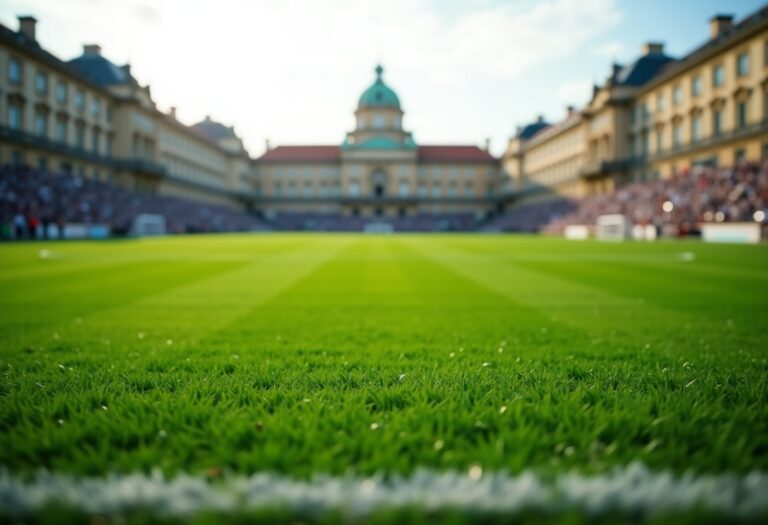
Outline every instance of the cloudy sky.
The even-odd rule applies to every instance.
[[[353,126],[352,114],[361,91],[372,81],[375,63],[383,62],[386,81],[398,92],[406,114],[404,123],[419,143],[482,143],[487,136],[495,153],[500,153],[516,127],[542,114],[549,119],[562,118],[566,104],[582,105],[589,97],[592,83],[601,81],[608,73],[611,61],[630,62],[646,40],[662,40],[673,57],[685,54],[708,37],[707,19],[716,13],[734,13],[738,19],[761,7],[757,0],[334,0],[0,0],[0,24],[17,29],[16,14],[32,14],[38,18],[38,38],[44,47],[66,61],[79,55],[83,43],[100,43],[106,56],[118,64],[129,62],[140,83],[151,85],[153,96],[161,109],[176,105],[180,120],[192,124],[206,115],[235,126],[254,156],[263,152],[265,138],[275,144],[339,143]]]

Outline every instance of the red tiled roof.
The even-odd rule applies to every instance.
[[[487,151],[481,149],[476,146],[429,145],[431,146],[418,146],[418,158],[419,162],[496,162],[496,159]]]
[[[310,145],[308,146],[279,146],[264,153],[258,160],[269,162],[336,162],[340,160],[340,146]]]
[[[263,162],[339,162],[341,154],[340,146],[312,145],[303,146],[279,146],[266,152],[257,160]],[[473,162],[488,163],[498,161],[490,153],[475,146],[432,145],[430,146],[419,146],[417,152],[418,162]]]

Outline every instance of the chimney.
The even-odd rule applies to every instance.
[[[567,118],[569,118],[573,116],[575,112],[575,107],[572,105],[568,105],[566,108],[567,114]]]
[[[90,56],[101,56],[101,46],[96,44],[84,44],[83,47],[83,55]]]
[[[544,121],[543,115],[538,115],[537,118],[536,122],[539,123],[543,123]]]
[[[34,17],[30,16],[18,16],[19,24],[19,31],[23,36],[32,41],[36,41],[36,25],[37,21]]]
[[[647,56],[648,55],[658,55],[663,54],[664,50],[664,44],[661,42],[648,42],[643,45],[642,50],[643,55]]]
[[[622,68],[622,65],[618,63],[613,63],[612,66],[612,71],[611,78],[614,79],[617,77],[620,72]]]
[[[484,150],[488,152],[489,150],[490,152],[490,145],[491,141],[489,137],[486,137],[485,142]]]
[[[176,106],[171,106],[169,110],[169,116],[175,120],[176,120]]]
[[[733,15],[724,15],[717,15],[710,19],[710,35],[712,40],[716,40],[726,34],[730,33],[733,27]]]
[[[131,74],[131,66],[130,64],[126,64],[120,67],[129,77]]]
[[[265,149],[266,151],[270,151],[271,150],[271,146],[269,138],[265,139]]]

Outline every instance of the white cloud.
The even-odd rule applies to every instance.
[[[609,41],[611,42],[606,42],[599,45],[593,49],[593,53],[597,56],[609,58],[614,59],[621,55],[625,51],[625,47],[623,43],[616,41]]]
[[[580,80],[575,80],[564,82],[557,89],[557,100],[564,105],[573,105],[577,107],[583,106],[590,98],[593,82],[585,79],[578,79]]]
[[[182,119],[197,120],[208,114],[234,125],[256,153],[267,136],[275,143],[298,142],[340,142],[345,131],[352,126],[352,112],[360,91],[371,81],[374,62],[381,59],[387,69],[385,74],[404,100],[407,124],[420,137],[441,141],[453,137],[475,141],[508,125],[511,117],[499,114],[510,102],[497,86],[511,86],[534,68],[570,56],[621,20],[615,0],[548,0],[502,4],[475,1],[455,16],[446,16],[439,0],[339,0],[319,2],[313,0],[192,2],[188,0],[14,0],[0,10],[4,22],[20,11],[31,11],[40,18],[40,32],[44,45],[61,57],[79,54],[79,45],[87,40],[101,43],[106,55],[117,63],[132,62],[132,69],[141,82],[150,82],[155,99],[164,107],[176,105]]]

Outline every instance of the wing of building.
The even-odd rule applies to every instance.
[[[85,45],[81,56],[67,62],[42,49],[36,37],[36,20],[31,17],[19,17],[19,31],[0,26],[0,143],[0,164],[26,164],[44,170],[58,171],[111,182],[138,191],[174,196],[237,208],[249,207],[253,194],[252,160],[233,130],[208,119],[193,126],[184,125],[176,119],[175,108],[168,113],[160,112],[152,99],[149,87],[140,85],[132,75],[129,65],[118,66],[108,60],[97,45]]]
[[[764,7],[736,24],[731,16],[719,15],[711,19],[709,39],[684,57],[675,59],[665,54],[662,43],[645,44],[640,58],[627,65],[614,64],[610,75],[602,85],[594,87],[592,98],[583,109],[569,108],[565,118],[556,124],[548,125],[542,121],[522,128],[510,140],[502,161],[507,175],[504,192],[509,198],[550,193],[576,197],[608,191],[624,183],[669,177],[696,164],[732,165],[743,160],[755,161],[768,158],[768,7]]]
[[[487,150],[471,145],[420,145],[403,126],[403,113],[398,95],[384,82],[382,66],[376,66],[374,83],[360,96],[355,113],[356,126],[339,145],[280,146],[269,149],[256,161],[259,181],[259,203],[267,215],[282,213],[338,213],[348,216],[379,217],[405,217],[414,215],[463,213],[482,215],[493,206],[496,187],[500,180],[499,162]]]

